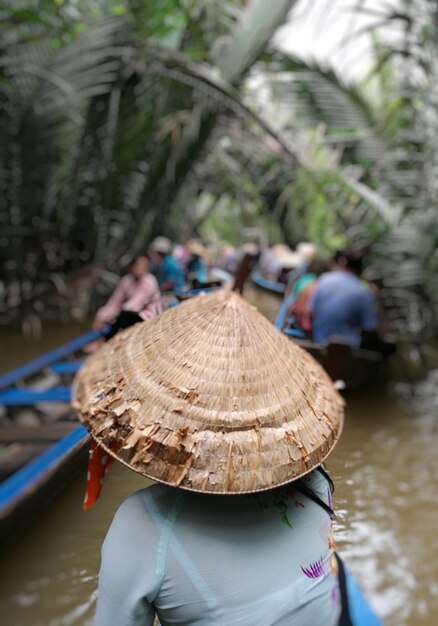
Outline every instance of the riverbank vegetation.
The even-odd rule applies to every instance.
[[[429,1],[383,3],[378,9],[363,0],[350,10],[377,13],[373,29],[374,61],[369,74],[358,82],[347,81],[335,68],[287,54],[276,45],[274,35],[283,22],[298,19],[303,2],[279,0],[275,2],[224,0],[7,0],[2,11],[0,187],[1,318],[5,323],[31,316],[58,315],[59,296],[68,291],[70,284],[89,287],[97,269],[104,280],[107,270],[115,272],[159,233],[180,241],[195,235],[241,242],[242,227],[256,225],[271,235],[271,243],[282,239],[292,246],[302,239],[313,239],[327,253],[346,245],[370,249],[368,273],[383,280],[384,292],[398,330],[404,334],[430,336],[436,331],[438,213],[435,205],[438,164],[436,98],[438,17]]]

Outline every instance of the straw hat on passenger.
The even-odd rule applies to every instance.
[[[111,454],[136,471],[159,482],[193,491],[228,494],[255,492],[272,488],[299,478],[321,464],[336,444],[343,426],[344,403],[327,375],[315,360],[276,329],[267,319],[235,293],[221,291],[193,298],[150,321],[136,325],[118,334],[87,361],[76,377],[73,393],[74,407],[94,438]]]
[[[290,247],[285,244],[276,244],[272,246],[271,251],[276,257],[282,257],[290,253],[291,253],[291,251]]]
[[[241,245],[239,250],[245,255],[255,256],[258,254],[259,250],[259,246],[254,242],[247,242]]]
[[[187,244],[187,249],[190,255],[197,256],[202,258],[207,256],[208,253],[205,247],[198,241],[194,240],[190,240]]]
[[[309,242],[302,242],[297,245],[296,251],[303,261],[304,260],[311,261],[317,258],[318,254],[318,250],[317,246],[313,243]]]
[[[290,252],[279,258],[279,263],[283,269],[293,269],[299,266],[302,261],[302,257],[295,252]]]

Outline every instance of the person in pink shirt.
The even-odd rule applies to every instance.
[[[111,338],[120,330],[141,321],[150,320],[161,313],[161,305],[160,292],[157,280],[148,270],[148,257],[139,254],[132,262],[128,269],[128,273],[122,277],[113,293],[105,305],[98,310],[95,316],[93,324],[94,329],[102,328],[106,324],[111,324],[111,328],[105,339]]]

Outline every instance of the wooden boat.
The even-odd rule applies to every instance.
[[[345,573],[346,594],[349,612],[351,620],[352,626],[383,626],[382,622],[375,613],[363,593],[357,582],[346,566],[344,569]]]
[[[282,296],[286,290],[286,284],[264,277],[258,269],[251,272],[250,277],[253,284],[260,288],[270,292],[274,294]]]
[[[275,321],[275,326],[301,347],[310,353],[324,368],[333,380],[338,384],[340,389],[352,390],[367,386],[377,381],[380,375],[384,357],[382,353],[376,351],[361,348],[353,349],[346,344],[332,342],[325,346],[318,345],[306,337],[306,333],[294,326],[288,315],[294,298],[290,297],[285,299]]]
[[[86,461],[89,436],[70,408],[70,385],[74,375],[82,364],[82,359],[77,358],[83,347],[99,338],[102,332],[89,332],[46,354],[0,377],[0,540],[4,539],[35,511],[47,505]]]

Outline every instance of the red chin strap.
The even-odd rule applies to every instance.
[[[114,458],[93,439],[91,445],[89,455],[86,492],[83,504],[83,509],[88,510],[98,499],[103,485],[104,477],[114,462]],[[118,443],[111,447],[112,451],[116,453],[121,447]]]

